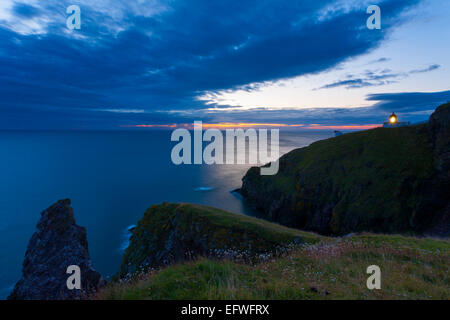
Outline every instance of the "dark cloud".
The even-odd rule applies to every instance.
[[[422,69],[411,70],[410,73],[411,74],[420,73],[424,73],[436,70],[440,68],[441,66],[438,64],[433,64],[426,68]]]
[[[376,71],[366,70],[363,74],[359,75],[347,75],[346,79],[337,81],[323,86],[318,89],[327,89],[340,87],[344,87],[347,89],[353,89],[366,87],[379,86],[385,85],[393,83],[397,79],[402,77],[406,77],[406,73],[395,73],[389,69],[385,69],[380,71]]]
[[[430,110],[434,110],[438,106],[449,101],[450,101],[450,91],[442,91],[440,92],[415,92],[393,93],[372,94],[367,97],[367,100],[372,101],[378,101],[376,108],[387,111],[394,111],[411,112],[411,113]]]
[[[391,59],[385,57],[381,57],[383,58],[380,58],[370,62],[369,64],[383,63],[386,62],[390,61]]]
[[[406,72],[393,72],[389,69],[385,69],[380,71],[372,71],[368,70],[361,75],[347,75],[346,79],[337,81],[323,86],[317,89],[328,89],[340,87],[344,87],[347,89],[353,89],[366,87],[379,86],[395,83],[397,79],[406,78],[414,74],[430,72],[439,69],[441,65],[433,64],[426,68],[421,69],[417,69]]]
[[[348,80],[343,80],[328,84],[320,88],[321,89],[327,89],[339,87],[354,88],[359,88],[373,86],[376,84],[367,81],[363,79],[350,79]]]
[[[12,9],[13,14],[20,17],[28,18],[32,18],[38,16],[42,14],[42,11],[34,6],[22,3],[15,3]]]
[[[206,107],[195,97],[204,92],[242,87],[248,90],[251,83],[273,81],[327,70],[352,57],[366,53],[379,46],[393,25],[398,25],[402,11],[420,0],[383,0],[383,33],[365,28],[366,19],[365,8],[355,8],[349,11],[331,11],[325,19],[318,19],[319,12],[335,1],[248,0],[236,1],[179,0],[166,2],[167,9],[154,15],[139,15],[139,10],[121,12],[120,19],[108,12],[95,11],[92,7],[82,6],[82,29],[68,34],[64,21],[66,1],[39,2],[40,8],[17,4],[14,10],[16,15],[32,17],[41,12],[47,16],[57,16],[56,21],[47,24],[45,34],[20,34],[4,27],[0,28],[0,92],[2,99],[0,107],[0,127],[59,126],[115,126],[120,116],[122,122],[161,120],[166,115],[156,111],[173,110],[200,110]],[[126,117],[122,114],[91,110],[120,109],[146,109],[145,114],[133,114]]]

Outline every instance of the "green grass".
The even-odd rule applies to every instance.
[[[450,259],[450,242],[445,240],[429,239],[418,239],[409,237],[366,234],[343,239],[338,238],[314,244],[304,244],[284,256],[254,265],[248,265],[226,261],[217,261],[205,259],[175,265],[144,275],[136,281],[112,283],[105,289],[99,293],[96,299],[320,299],[450,299],[450,280],[448,270]],[[382,290],[367,290],[366,283],[367,277],[366,268],[374,264],[380,266],[382,274]]]
[[[188,204],[164,204],[150,207],[138,225],[124,257],[122,265],[128,273],[130,264],[138,264],[150,257],[161,255],[175,235],[177,248],[182,249],[186,240],[192,247],[197,239],[205,239],[206,243],[215,246],[248,248],[249,242],[258,250],[274,250],[284,243],[286,251],[257,260],[247,261],[231,258],[225,259],[198,257],[193,260],[174,261],[172,265],[147,270],[136,268],[133,277],[117,278],[93,298],[98,299],[258,299],[448,299],[450,295],[450,279],[448,271],[450,260],[450,241],[444,239],[418,238],[408,236],[364,233],[342,238],[331,238],[289,228],[247,216],[239,215],[210,207]],[[366,286],[367,277],[366,270],[369,265],[379,265],[382,273],[382,290],[369,290]]]
[[[174,210],[181,210],[186,217],[189,216],[189,220],[196,219],[205,219],[210,224],[222,228],[244,232],[252,233],[261,240],[264,240],[276,243],[290,242],[296,237],[300,237],[306,242],[313,243],[326,238],[316,234],[290,228],[277,224],[245,215],[232,213],[224,210],[218,209],[213,207],[181,203],[183,204],[173,204],[169,205]],[[163,209],[166,215],[166,209]]]
[[[399,235],[389,235],[364,233],[356,237],[349,238],[350,240],[363,241],[365,244],[375,246],[392,246],[404,248],[408,248],[412,250],[426,251],[431,252],[437,252],[441,251],[445,252],[450,250],[450,242],[445,240],[434,238],[421,238],[411,237]]]
[[[296,243],[313,243],[327,239],[317,234],[291,229],[286,227],[243,215],[231,213],[215,208],[191,204],[183,204],[164,203],[160,205],[154,205],[147,210],[143,218],[139,221],[131,239],[130,244],[123,256],[121,266],[116,278],[122,278],[152,268],[174,263],[184,259],[186,251],[196,251],[204,254],[212,250],[233,250],[250,257],[256,255],[274,251],[285,244]]]

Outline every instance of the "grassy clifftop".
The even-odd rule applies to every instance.
[[[195,258],[199,256],[219,258],[224,258],[228,257],[235,260],[251,261],[284,250],[285,245],[317,242],[325,238],[314,234],[288,228],[250,217],[228,212],[215,208],[190,204],[182,204],[165,203],[150,207],[137,225],[130,240],[130,244],[123,257],[118,277],[123,278],[139,272]]]
[[[295,150],[283,156],[280,160],[280,172],[274,176],[260,176],[260,168],[251,168],[243,179],[242,194],[261,211],[264,218],[290,226],[316,231],[321,233],[338,235],[356,231],[392,232],[424,232],[438,223],[448,202],[449,181],[441,173],[437,164],[442,157],[434,151],[434,136],[428,123],[409,127],[391,128],[381,128],[349,134],[313,143],[308,147]],[[448,141],[449,137],[439,127],[441,140]],[[449,104],[438,109],[442,113],[450,108]],[[444,142],[444,149],[449,147]]]
[[[197,239],[206,239],[213,246],[231,247],[246,250],[251,246],[260,251],[269,252],[278,248],[286,248],[278,254],[254,261],[236,259],[236,256],[223,257],[200,255],[195,259],[180,259],[172,265],[142,272],[136,277],[111,283],[94,298],[99,299],[447,299],[450,295],[450,281],[448,270],[450,259],[450,241],[365,233],[343,238],[330,238],[302,232],[260,220],[230,213],[213,208],[184,204],[164,204],[150,208],[139,224],[122,263],[138,263],[161,253],[154,249],[167,247],[170,230],[178,234],[180,248],[186,248],[186,243],[195,243]],[[366,286],[366,268],[371,265],[377,265],[381,267],[382,290],[368,290]],[[293,245],[283,246],[290,241]]]

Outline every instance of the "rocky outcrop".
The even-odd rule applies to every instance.
[[[191,204],[180,204],[165,203],[150,207],[133,231],[129,246],[124,254],[120,270],[116,278],[126,279],[142,272],[199,257],[205,257],[217,259],[227,259],[246,262],[265,259],[283,252],[292,245],[315,242],[321,240],[319,236],[287,228],[250,217],[228,212],[215,208]]]
[[[105,284],[100,274],[93,270],[88,250],[88,245],[85,228],[76,225],[73,210],[70,205],[69,199],[59,201],[41,213],[41,218],[37,225],[37,230],[33,235],[28,245],[23,264],[22,275],[8,299],[15,300],[57,300],[80,299],[87,297]],[[70,274],[65,273],[70,265],[79,265],[81,272],[81,289],[68,290],[66,282]]]
[[[433,145],[433,150],[435,158],[435,166],[437,170],[439,179],[443,189],[446,194],[446,199],[450,198],[450,102],[437,108],[435,112],[431,116],[429,122],[429,132]],[[430,234],[444,235],[448,236],[450,233],[450,201],[448,201],[447,206],[440,210],[437,215],[437,219],[429,231]]]
[[[449,196],[450,192],[450,142],[450,103],[438,108],[430,118],[429,123],[407,127],[395,128],[381,128],[348,134],[314,143],[305,148],[294,150],[280,158],[280,170],[276,176],[261,176],[259,167],[252,167],[244,177],[240,193],[261,212],[261,217],[292,227],[315,231],[324,234],[341,235],[353,232],[368,231],[390,233],[430,233],[448,237],[450,230],[449,214],[450,210]]]
[[[429,130],[431,138],[433,145],[434,153],[436,157],[436,166],[439,172],[446,178],[450,178],[450,103],[438,107],[435,112],[431,116],[429,122]]]

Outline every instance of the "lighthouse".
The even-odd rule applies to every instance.
[[[399,122],[398,119],[397,115],[393,112],[389,117],[387,122],[384,122],[384,123],[383,127],[388,128],[398,127],[409,126],[410,124],[410,122]]]
[[[390,117],[389,118],[389,122],[390,124],[394,124],[398,122],[398,119],[396,115],[394,114],[396,113],[392,113]]]

